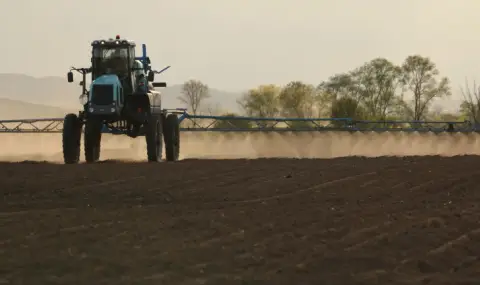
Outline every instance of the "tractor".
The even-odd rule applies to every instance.
[[[116,35],[115,39],[101,40],[92,41],[91,68],[71,68],[67,75],[68,82],[74,82],[73,71],[81,73],[84,79],[80,82],[83,91],[79,98],[84,109],[77,114],[71,113],[65,116],[63,126],[63,149],[64,163],[69,164],[79,163],[80,157],[80,149],[82,132],[84,128],[84,146],[85,162],[90,163],[97,162],[100,158],[100,153],[102,133],[125,135],[134,138],[145,135],[147,150],[147,157],[149,162],[157,162],[162,160],[163,145],[165,145],[166,161],[177,161],[179,157],[180,141],[178,111],[162,109],[160,92],[156,91],[154,87],[167,87],[165,82],[153,82],[155,75],[165,71],[169,66],[160,71],[152,70],[149,58],[146,53],[146,45],[142,44],[143,54],[140,58],[135,56],[135,43]],[[87,74],[91,74],[91,83],[87,91],[86,82]]]

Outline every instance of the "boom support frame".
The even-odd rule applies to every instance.
[[[249,117],[222,116],[193,115],[186,112],[185,109],[165,109],[169,113],[179,114],[180,131],[187,132],[311,132],[334,131],[361,132],[425,132],[442,133],[446,132],[455,133],[465,133],[480,132],[480,129],[475,126],[468,121],[364,121],[354,120],[350,118],[271,118]],[[61,133],[63,126],[63,118],[41,118],[37,119],[0,120],[0,133]],[[121,134],[125,134],[124,130],[116,128],[114,124],[104,126],[102,133]]]

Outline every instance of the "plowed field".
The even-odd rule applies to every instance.
[[[480,279],[480,157],[470,156],[442,157],[395,157],[368,158],[220,160],[184,160],[177,163],[126,163],[111,161],[90,165],[61,165],[42,163],[0,163],[2,201],[0,217],[0,284],[342,284],[477,284]]]

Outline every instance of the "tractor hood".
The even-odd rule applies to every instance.
[[[90,87],[89,100],[90,104],[103,106],[107,105],[111,105],[121,107],[122,103],[119,97],[120,95],[120,90],[122,90],[122,85],[117,75],[113,74],[106,74],[97,78],[91,83]]]
[[[91,89],[93,85],[115,85],[113,86],[121,85],[121,83],[117,75],[113,74],[106,74],[97,78],[92,82],[91,87]]]

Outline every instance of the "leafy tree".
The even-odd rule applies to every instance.
[[[439,72],[434,62],[432,62],[429,58],[418,55],[413,55],[408,57],[407,57],[402,66],[403,82],[408,90],[412,92],[413,96],[413,100],[410,102],[403,101],[403,106],[406,110],[406,114],[410,115],[415,120],[421,120],[428,111],[428,108],[435,98],[440,98],[451,95],[448,77],[444,77],[437,79]]]
[[[358,101],[360,97],[359,90],[357,87],[357,83],[352,72],[345,73],[337,74],[330,77],[328,80],[324,81],[318,85],[317,89],[320,93],[329,94],[330,99],[332,103],[336,99],[343,97],[349,97]]]
[[[193,80],[193,79],[186,82],[182,85],[182,95],[177,98],[186,105],[193,115],[196,115],[201,105],[204,101],[210,97],[209,91],[209,87],[205,84],[198,80]]]
[[[395,103],[397,103],[398,93],[402,86],[402,71],[400,67],[396,66],[385,58],[376,58],[357,69],[352,73],[356,87],[350,87],[353,88],[357,88],[360,95],[360,99],[359,101],[364,107],[365,111],[371,119],[381,120],[385,120],[387,116],[393,112]]]
[[[329,117],[331,114],[332,105],[335,100],[335,96],[334,94],[323,91],[319,88],[317,88],[317,94],[315,98],[315,107],[317,112],[316,112],[318,117]]]
[[[363,119],[364,114],[365,112],[358,102],[354,99],[350,97],[344,97],[337,100],[332,104],[331,115],[332,118],[346,118],[359,119]]]
[[[262,85],[256,88],[250,90],[245,94],[237,102],[242,108],[248,116],[261,117],[276,117],[279,113],[279,104],[278,97],[280,93],[281,89],[275,85],[269,84],[271,85]]]
[[[337,99],[346,97],[350,98],[354,100],[358,103],[358,96],[357,91],[355,88],[355,83],[351,74],[352,73],[341,73],[330,77],[329,79],[320,83],[317,87],[317,94],[316,98],[317,108],[320,114],[326,116],[330,116],[332,112],[333,104]]]
[[[450,85],[448,78],[439,76],[439,72],[435,64],[429,58],[418,55],[410,55],[399,67],[385,58],[375,58],[361,66],[350,71],[333,75],[328,80],[321,82],[315,89],[312,85],[299,81],[292,81],[283,88],[272,85],[263,85],[248,91],[238,102],[249,116],[270,117],[282,116],[299,118],[317,116],[348,117],[356,119],[382,120],[403,119],[409,118],[419,120],[433,115],[428,111],[435,99],[451,95]],[[462,110],[477,121],[480,121],[480,89],[474,86],[474,91],[462,91],[465,99],[462,105]],[[407,101],[404,97],[405,91],[412,95],[412,99]]]
[[[351,118],[357,120],[363,119],[365,112],[357,100],[354,98],[346,96],[336,100],[332,103],[331,114],[331,118]],[[343,125],[341,123],[333,121],[333,124],[337,126]]]
[[[280,93],[279,98],[279,102],[283,116],[288,117],[297,117],[302,118],[307,117],[311,117],[313,113],[313,108],[316,95],[316,91],[313,85],[306,84],[299,81],[292,81],[283,88]]]
[[[327,97],[321,104],[325,105],[330,104],[336,99],[347,97],[352,99],[347,102],[352,103],[352,100],[363,107],[365,115],[367,115],[371,118],[380,119],[384,119],[394,111],[394,107],[398,99],[398,94],[402,86],[401,68],[383,58],[377,58],[352,71],[345,73],[337,74],[329,78],[329,80],[322,82],[317,88],[323,96]]]

